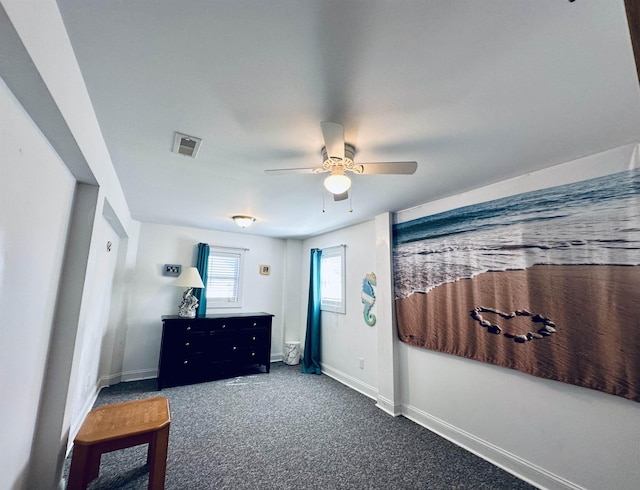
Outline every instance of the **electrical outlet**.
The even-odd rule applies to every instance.
[[[364,369],[364,358],[359,358],[359,365],[360,369]]]

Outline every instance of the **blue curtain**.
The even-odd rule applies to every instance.
[[[202,317],[206,316],[206,292],[207,276],[209,253],[209,245],[204,243],[198,243],[198,250],[196,266],[204,284],[205,288],[194,290],[194,295],[198,300],[199,302],[197,310],[197,317]]]
[[[321,315],[320,304],[321,300],[320,291],[320,271],[322,251],[319,249],[311,249],[311,256],[309,294],[307,322],[304,352],[301,371],[304,373],[321,374]]]

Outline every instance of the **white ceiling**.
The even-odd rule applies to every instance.
[[[230,219],[233,214],[252,214],[258,221],[243,232],[275,237],[302,238],[371,219],[379,213],[404,209],[518,175],[640,140],[640,93],[622,0],[360,0],[147,0],[57,0],[110,153],[133,217],[141,221],[240,232]],[[356,146],[356,162],[417,160],[418,172],[410,176],[353,176],[352,201],[335,202],[326,194],[323,213],[323,175],[266,175],[264,169],[322,165],[320,121],[343,122],[347,142]],[[174,130],[204,139],[197,160],[171,152]]]

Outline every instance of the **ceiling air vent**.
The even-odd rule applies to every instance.
[[[177,132],[175,132],[173,148],[172,152],[176,153],[196,159],[202,140],[199,138],[187,135]]]

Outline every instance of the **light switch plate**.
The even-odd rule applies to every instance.
[[[163,275],[166,276],[177,277],[180,275],[181,271],[181,265],[175,264],[164,264],[163,271]]]

